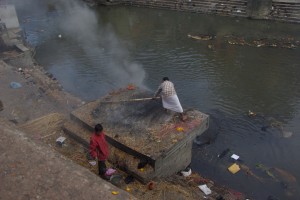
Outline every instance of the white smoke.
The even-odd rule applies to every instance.
[[[103,70],[116,87],[124,87],[127,83],[132,83],[140,87],[144,87],[143,82],[145,76],[145,72],[141,64],[132,61],[128,51],[122,44],[110,25],[101,25],[97,16],[96,13],[84,4],[73,0],[64,0],[63,5],[65,12],[61,22],[61,27],[66,37],[71,37],[78,42],[85,53],[95,58],[100,55],[102,55],[101,60],[95,61],[92,64],[96,66],[102,64],[105,70]]]

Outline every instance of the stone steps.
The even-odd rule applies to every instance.
[[[248,0],[174,0],[112,0],[110,4],[112,5],[115,4],[130,6],[163,9],[182,11],[192,12],[197,13],[210,14],[226,16],[243,17],[249,17],[249,12],[251,12],[248,7]],[[300,23],[300,5],[297,1],[287,2],[282,2],[278,0],[273,0],[272,5],[272,9],[270,14],[261,18],[262,19],[266,19],[282,21]]]
[[[215,14],[229,16],[237,16],[246,17],[247,4],[247,0],[208,0],[200,1],[198,0],[182,2],[184,1],[176,1],[170,0],[156,1],[138,0],[134,1],[130,0],[126,0],[121,2],[126,5],[141,7],[157,8],[166,9],[195,12],[202,13]]]
[[[287,21],[289,22],[300,23],[300,3],[291,3],[277,2],[273,2],[272,5],[272,9],[270,15],[270,19],[281,21]]]

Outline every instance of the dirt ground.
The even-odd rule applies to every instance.
[[[63,124],[69,120],[69,113],[80,106],[84,104],[80,99],[65,92],[53,75],[47,72],[33,60],[31,51],[23,52],[13,47],[4,46],[6,41],[1,41],[0,62],[0,117],[6,119],[17,126],[20,130],[24,131],[33,142],[39,142],[49,146],[56,151],[61,153],[67,158],[97,174],[97,167],[89,165],[86,155],[87,149],[66,136],[62,129]],[[122,175],[123,179],[115,185],[139,199],[223,199],[231,200],[238,199],[245,199],[243,194],[218,185],[198,174],[193,174],[188,177],[177,175],[164,179],[153,180],[154,187],[152,188],[135,181],[129,184],[125,184],[124,179],[127,175],[123,172],[117,169],[118,174]],[[211,195],[206,195],[197,187],[202,184],[205,184],[213,191]],[[67,137],[66,142],[61,146],[57,146],[56,139],[60,136]],[[18,82],[21,87],[14,88]]]
[[[154,185],[153,189],[149,189],[148,185],[143,184],[136,180],[128,184],[126,184],[124,180],[128,175],[108,162],[108,168],[113,168],[117,170],[116,174],[121,175],[122,179],[117,182],[112,182],[118,187],[129,193],[138,199],[162,199],[160,200],[169,199],[181,200],[188,199],[226,199],[230,200],[239,199],[244,199],[242,194],[236,191],[230,190],[227,188],[219,186],[212,181],[200,176],[199,174],[193,173],[190,177],[185,177],[178,175],[174,175],[168,178],[153,180]],[[90,165],[86,156],[88,151],[86,148],[64,134],[61,128],[66,119],[62,114],[57,113],[53,113],[28,122],[20,126],[21,129],[30,135],[30,137],[34,140],[42,141],[66,157],[70,159],[79,165],[88,169],[96,175],[98,174],[98,167]],[[198,185],[206,184],[214,192],[210,195],[206,196],[199,190]],[[62,146],[57,144],[56,140],[60,135],[67,138]],[[40,126],[47,127],[47,129],[43,131],[40,130]]]

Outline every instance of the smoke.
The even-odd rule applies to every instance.
[[[123,87],[130,83],[137,85],[137,86],[145,88],[143,83],[146,74],[141,64],[138,63],[131,60],[128,50],[122,44],[110,25],[105,25],[101,24],[100,20],[96,13],[84,4],[73,0],[64,0],[62,5],[65,12],[63,17],[62,15],[61,28],[66,37],[71,37],[78,43],[85,53],[92,58],[90,62],[94,62],[91,64],[101,68],[101,72],[104,78],[116,87]]]

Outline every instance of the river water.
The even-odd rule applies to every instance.
[[[57,78],[66,90],[88,101],[101,97],[109,91],[132,83],[155,91],[163,76],[167,76],[174,82],[180,100],[185,108],[193,107],[210,115],[210,128],[202,137],[198,138],[193,147],[192,170],[197,172],[221,185],[225,185],[235,190],[243,192],[252,199],[300,199],[300,158],[299,154],[300,144],[300,48],[291,49],[287,48],[259,47],[229,44],[228,40],[234,36],[252,41],[264,38],[274,39],[289,38],[294,41],[300,40],[300,25],[207,15],[152,9],[125,7],[111,7],[89,8],[79,3],[62,4],[58,1],[45,2],[36,0],[29,0],[25,2],[15,2],[20,22],[25,34],[27,42],[36,49],[35,59]],[[241,160],[236,162],[249,168],[257,177],[248,174],[243,170],[233,175],[226,169],[233,163],[229,156],[233,153],[239,155]],[[210,34],[214,36],[213,40],[204,41],[191,39],[188,35]],[[217,156],[226,149],[231,150],[222,159]],[[247,116],[249,110],[258,114],[254,117]],[[210,144],[196,145],[205,141]]]

